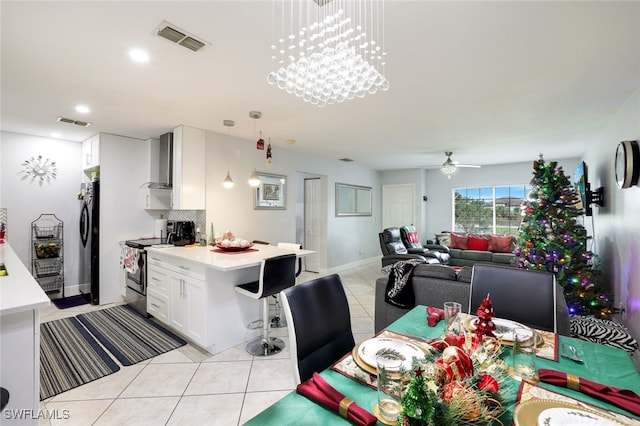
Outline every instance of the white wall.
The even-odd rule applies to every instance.
[[[325,184],[327,220],[327,251],[325,265],[320,265],[327,270],[335,270],[346,265],[351,265],[381,255],[377,238],[381,210],[379,172],[370,170],[353,163],[345,163],[338,160],[310,157],[296,152],[295,145],[286,148],[273,145],[273,166],[266,168],[266,150],[257,150],[253,141],[232,137],[227,145],[227,134],[207,132],[206,192],[207,231],[213,221],[216,232],[230,230],[244,238],[273,242],[299,240],[301,232],[296,230],[302,223],[301,210],[297,205],[302,202],[301,197],[304,176],[320,176]],[[253,210],[253,190],[248,184],[248,179],[254,168],[260,172],[287,175],[287,210]],[[365,217],[335,217],[335,182],[373,187],[373,215]],[[235,186],[228,190],[221,186],[227,171],[228,151],[231,155],[229,170]]]
[[[30,224],[42,213],[53,213],[64,222],[64,267],[66,288],[77,286],[79,265],[78,253],[79,241],[79,218],[81,203],[77,198],[80,187],[80,179],[81,143],[6,132],[2,132],[0,142],[1,156],[0,180],[1,184],[0,197],[0,206],[6,208],[8,217],[7,233],[9,242],[25,266],[30,270]],[[56,179],[40,184],[24,178],[22,163],[26,160],[39,155],[55,161],[58,171]]]
[[[625,140],[640,140],[640,91],[636,91],[629,99],[625,106],[618,111],[605,130],[591,141],[584,160],[587,165],[592,188],[605,187],[606,208],[594,208],[593,222],[595,250],[601,257],[605,279],[609,282],[616,295],[616,304],[624,304],[627,313],[619,318],[625,323],[636,339],[640,340],[640,186],[635,186],[625,189],[620,189],[616,186],[614,176],[614,163],[615,153],[618,143]],[[592,226],[587,226],[590,232]]]

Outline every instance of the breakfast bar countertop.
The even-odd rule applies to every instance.
[[[255,244],[247,250],[223,252],[216,247],[210,246],[205,246],[161,247],[149,247],[146,249],[150,255],[156,253],[177,258],[183,260],[203,264],[208,267],[222,271],[230,271],[260,265],[261,261],[266,258],[287,254],[294,253],[298,256],[305,256],[316,252],[308,250],[293,250],[280,248],[274,245]]]
[[[6,243],[0,244],[0,248],[3,252],[4,264],[8,274],[0,277],[0,314],[3,315],[38,309],[48,306],[51,303],[49,298],[25,266],[18,257],[9,244],[5,242]]]

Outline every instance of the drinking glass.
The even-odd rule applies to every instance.
[[[514,375],[523,379],[534,379],[536,376],[536,367],[535,363],[536,353],[535,337],[533,334],[531,329],[525,328],[515,328],[513,332],[512,366]]]
[[[453,332],[457,334],[461,330],[458,330],[455,326],[456,321],[461,310],[461,304],[456,302],[445,302],[444,305],[445,329],[444,334],[446,335],[449,331]]]
[[[378,408],[379,416],[385,420],[391,422],[395,422],[401,411],[401,400],[402,378],[401,372],[402,360],[392,355],[385,355],[376,357]]]

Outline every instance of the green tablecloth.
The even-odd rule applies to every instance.
[[[575,346],[585,361],[582,365],[561,357],[558,362],[537,358],[536,363],[537,368],[553,369],[573,374],[598,382],[621,388],[630,389],[640,395],[640,376],[631,357],[624,351],[608,346],[600,345],[563,336],[559,336],[559,344],[566,343]],[[246,425],[328,425],[351,424],[336,413],[326,409],[293,391],[246,423]],[[418,306],[387,327],[388,330],[427,340],[437,338],[443,331],[443,322],[432,328],[427,325],[425,306]],[[372,412],[377,400],[376,391],[344,376],[332,370],[328,369],[320,373],[332,386],[364,408]],[[540,382],[540,386],[559,393],[633,417],[630,413],[577,392]],[[501,419],[505,425],[511,424],[513,400]]]

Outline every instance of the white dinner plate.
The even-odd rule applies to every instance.
[[[541,426],[620,426],[620,423],[613,421],[594,412],[573,408],[558,407],[543,410],[538,417],[537,424]]]
[[[507,342],[513,342],[514,338],[514,330],[517,328],[523,328],[527,330],[523,334],[527,339],[532,337],[534,334],[533,330],[526,326],[517,322],[500,318],[493,318],[492,321],[496,327],[493,333],[494,333],[495,337]],[[476,327],[477,318],[468,318],[466,324],[466,328],[470,331],[474,331]]]
[[[512,342],[514,341],[514,330],[517,328],[522,328],[526,329],[524,335],[526,339],[533,337],[533,330],[517,322],[505,319],[497,318],[493,318],[493,322],[496,326],[494,333],[496,337],[505,341]]]
[[[423,358],[425,354],[424,350],[412,343],[404,340],[392,338],[380,337],[382,338],[371,338],[361,343],[358,348],[358,355],[360,359],[374,369],[376,368],[376,360],[377,356],[385,351],[391,351],[398,354],[403,361],[403,366],[407,369],[411,369],[412,365],[413,357]]]

